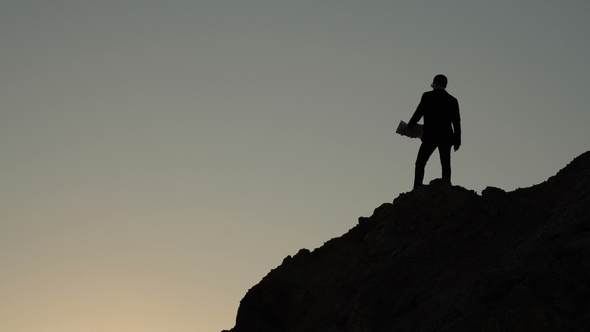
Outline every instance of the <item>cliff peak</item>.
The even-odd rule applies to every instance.
[[[360,217],[357,225],[340,237],[332,239],[313,251],[302,249],[293,257],[289,256],[258,283],[250,289],[240,303],[233,332],[325,331],[590,331],[590,151],[581,155],[545,182],[531,187],[508,192],[490,186],[479,195],[473,191],[438,180],[410,192],[401,194],[393,202],[380,205],[370,217]]]

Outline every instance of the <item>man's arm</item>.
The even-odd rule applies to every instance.
[[[456,111],[452,121],[454,133],[454,143],[453,141],[454,146],[454,150],[457,151],[461,145],[461,123],[459,107],[457,101],[456,107]]]
[[[414,127],[424,114],[424,104],[425,106],[424,97],[425,95],[423,94],[420,102],[416,110],[408,123],[408,126],[410,129]]]

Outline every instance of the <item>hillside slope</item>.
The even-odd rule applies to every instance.
[[[312,252],[303,248],[293,257],[288,256],[281,264],[247,292],[240,304],[233,332],[323,331],[590,331],[590,152],[586,152],[545,182],[532,187],[509,192],[489,187],[480,194],[436,180],[429,185],[401,195],[391,203],[386,203],[377,208],[370,218],[361,217],[358,224],[344,235],[331,240]]]

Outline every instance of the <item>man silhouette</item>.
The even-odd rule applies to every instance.
[[[408,128],[413,128],[420,119],[424,116],[424,121],[422,141],[416,160],[415,167],[414,188],[422,185],[426,163],[434,151],[438,147],[442,170],[442,178],[450,182],[451,178],[451,148],[453,145],[456,152],[461,144],[461,130],[459,108],[457,99],[450,95],[446,90],[448,79],[443,75],[436,75],[431,86],[433,90],[424,93],[418,106],[415,112],[408,123]]]

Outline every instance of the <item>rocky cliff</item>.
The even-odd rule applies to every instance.
[[[314,251],[302,249],[293,257],[289,256],[278,266],[247,292],[240,304],[233,332],[323,331],[590,331],[590,152],[586,152],[545,182],[531,187],[508,192],[495,188],[487,188],[480,194],[436,180],[377,208],[371,217],[360,217],[357,225],[341,237],[332,239]]]

